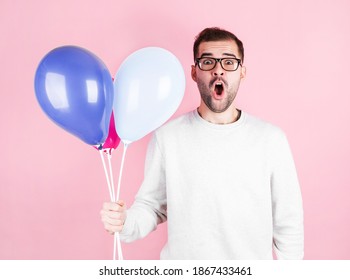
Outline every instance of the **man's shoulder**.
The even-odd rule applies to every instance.
[[[256,116],[252,115],[248,113],[245,113],[246,122],[245,122],[247,126],[258,133],[262,133],[266,135],[271,135],[280,136],[284,137],[285,133],[284,132],[280,127],[276,125],[271,122]]]
[[[185,113],[169,121],[156,130],[157,133],[164,134],[172,132],[176,132],[176,130],[185,128],[185,127],[189,126],[192,122],[193,115],[193,111],[191,111],[186,113]]]

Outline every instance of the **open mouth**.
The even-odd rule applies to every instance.
[[[223,86],[222,82],[217,82],[215,85],[215,90],[216,94],[220,96],[222,94],[223,90]]]

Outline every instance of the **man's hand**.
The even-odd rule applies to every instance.
[[[120,200],[116,202],[107,202],[103,204],[103,207],[101,211],[100,210],[101,219],[104,225],[104,227],[110,234],[114,234],[116,232],[121,232],[126,218],[126,206],[124,201]]]

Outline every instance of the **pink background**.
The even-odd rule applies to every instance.
[[[196,86],[190,77],[193,38],[198,32],[208,26],[220,26],[237,34],[245,44],[247,77],[240,90],[237,101],[239,107],[279,126],[287,133],[294,154],[302,188],[305,212],[305,259],[350,259],[350,176],[349,167],[350,147],[349,117],[350,91],[349,83],[350,63],[350,2],[346,0],[244,1],[194,1],[182,0],[172,1],[150,0],[146,1],[84,0],[37,1],[0,0],[1,108],[0,112],[1,146],[0,177],[0,259],[111,259],[113,240],[103,229],[99,214],[102,202],[108,200],[108,191],[99,155],[95,150],[52,123],[41,110],[35,98],[33,86],[34,73],[41,58],[53,48],[67,44],[81,46],[93,52],[105,62],[114,76],[121,62],[132,52],[145,46],[158,46],[168,49],[178,57],[184,67],[187,83],[185,97],[175,116],[195,108],[200,100]],[[146,147],[150,135],[129,146],[120,196],[130,205],[142,180]],[[166,225],[161,225],[157,230],[141,241],[123,245],[125,259],[157,259],[166,239]],[[122,151],[121,146],[113,154],[114,174],[117,179]]]

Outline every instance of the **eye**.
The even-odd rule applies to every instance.
[[[236,60],[232,59],[224,59],[223,61],[225,65],[234,65],[236,62]]]
[[[214,63],[212,59],[202,59],[202,64],[205,65],[212,65]]]

